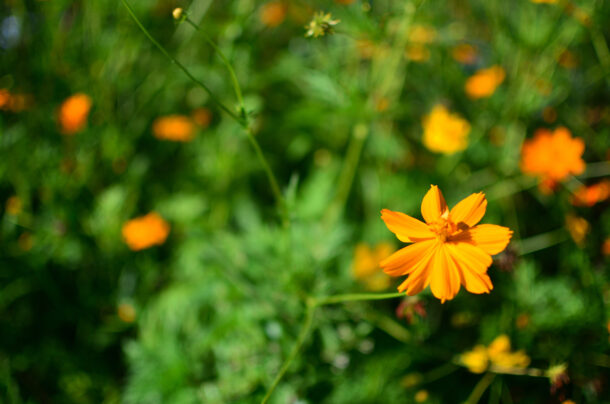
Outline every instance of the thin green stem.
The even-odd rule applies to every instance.
[[[534,236],[521,241],[519,249],[519,255],[523,255],[531,253],[542,250],[560,243],[567,239],[567,235],[564,229],[562,228],[556,230]]]
[[[312,301],[308,301],[305,316],[305,318],[296,342],[289,355],[284,362],[279,372],[276,376],[267,392],[263,398],[260,404],[266,404],[277,386],[287,371],[291,363],[296,357],[309,333],[312,325],[316,307],[316,304]]]
[[[246,134],[248,139],[254,149],[257,156],[265,172],[275,198],[281,210],[282,217],[285,222],[288,220],[287,208],[277,180],[268,162],[265,157],[259,144],[255,137],[251,127],[246,127]]]
[[[204,39],[220,57],[228,71],[231,78],[236,97],[241,109],[242,119],[247,120],[243,98],[241,88],[237,79],[236,75],[232,66],[228,59],[220,49],[203,30],[198,27],[190,18],[186,17],[185,21],[193,27],[197,31],[202,35]]]
[[[193,26],[202,34],[208,43],[219,55],[230,73],[241,110],[241,117],[237,115],[216,98],[209,88],[202,82],[193,76],[188,69],[172,56],[169,53],[159,42],[157,42],[136,16],[133,10],[126,0],[121,0],[127,9],[131,17],[146,36],[169,60],[180,68],[189,79],[204,89],[215,103],[232,118],[244,128],[247,136],[265,172],[273,192],[275,198],[281,210],[284,223],[288,223],[288,216],[285,203],[279,186],[277,180],[266,159],[248,123],[247,116],[245,112],[241,90],[233,69],[228,60],[211,39],[190,20],[186,19]]]
[[[247,123],[222,103],[205,84],[193,76],[187,68],[176,59],[158,42],[154,38],[142,24],[129,4],[126,0],[121,0],[124,5],[127,9],[131,17],[145,35],[167,58],[179,68],[181,69],[186,76],[203,89],[216,104],[233,119],[241,125],[245,127]]]
[[[494,379],[496,375],[492,373],[486,373],[477,384],[466,401],[467,404],[477,404],[482,396]]]
[[[381,294],[377,293],[344,294],[340,295],[336,295],[325,297],[319,298],[315,298],[315,304],[318,306],[341,303],[356,301],[363,301],[382,300],[406,296],[405,292],[397,292],[393,293],[385,293]]]
[[[577,177],[583,179],[586,178],[590,178],[601,177],[610,175],[610,162],[603,161],[601,162],[591,163],[587,163],[586,170],[583,174]]]

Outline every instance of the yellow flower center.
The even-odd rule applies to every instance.
[[[449,219],[448,211],[446,211],[438,220],[432,223],[428,224],[430,230],[436,234],[437,240],[444,242],[452,235],[458,231],[458,226],[453,222]]]

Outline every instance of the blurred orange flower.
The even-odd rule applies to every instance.
[[[124,240],[130,249],[136,251],[163,244],[168,236],[170,229],[169,225],[157,212],[152,212],[147,215],[135,218],[130,220],[123,225],[122,232]]]
[[[206,108],[197,108],[192,111],[191,115],[194,122],[203,129],[207,128],[210,124],[212,119],[212,114],[210,110]]]
[[[193,122],[189,117],[182,115],[170,115],[158,118],[153,123],[152,130],[155,137],[159,139],[173,141],[187,142],[192,140],[195,134],[195,130]]]
[[[576,206],[584,206],[591,207],[597,203],[602,202],[610,198],[610,179],[606,179],[589,186],[582,186],[576,190],[571,199],[571,203]]]
[[[472,45],[468,44],[460,44],[455,46],[452,50],[452,56],[457,62],[468,65],[474,64],[477,58],[477,50]]]
[[[406,47],[405,53],[405,57],[409,60],[416,62],[422,62],[428,60],[430,57],[430,51],[424,46],[420,44],[411,44]]]
[[[449,112],[445,106],[437,103],[428,115],[424,117],[422,123],[424,131],[423,140],[424,145],[431,151],[447,154],[452,154],[458,151],[464,150],[468,144],[468,137],[471,127],[469,123],[458,115]]]
[[[437,186],[433,185],[422,200],[421,212],[426,224],[403,213],[383,209],[381,217],[390,231],[396,234],[399,240],[412,244],[399,250],[380,263],[385,272],[392,276],[410,275],[397,289],[405,292],[409,295],[417,294],[429,285],[433,295],[442,301],[451,300],[458,292],[462,283],[469,292],[477,294],[488,293],[493,287],[487,271],[492,262],[491,255],[495,255],[505,249],[512,235],[512,231],[505,227],[489,224],[477,224],[485,214],[487,202],[483,193],[472,194],[449,210],[442,194]]]
[[[354,278],[364,283],[368,290],[377,291],[386,289],[390,283],[390,278],[380,270],[379,262],[391,255],[393,248],[390,243],[379,243],[372,249],[368,244],[360,243],[355,247],[352,269],[352,274]]]
[[[547,129],[540,129],[536,131],[533,138],[524,142],[521,153],[521,168],[522,172],[528,175],[539,177],[544,184],[553,188],[553,185],[569,176],[571,174],[577,175],[583,173],[585,169],[585,163],[581,157],[584,151],[584,142],[579,138],[572,138],[571,133],[566,127],[559,127],[553,132]]]
[[[117,310],[117,314],[118,316],[123,322],[130,323],[134,322],[136,318],[136,313],[135,309],[132,304],[126,303],[122,303],[118,306]]]
[[[504,69],[500,66],[496,65],[489,68],[479,70],[472,76],[467,79],[465,86],[466,95],[473,99],[486,98],[491,96],[499,85],[504,81],[506,75]]]
[[[277,26],[281,24],[284,20],[287,12],[287,7],[283,2],[279,1],[273,1],[265,4],[261,7],[259,16],[262,23],[267,26],[272,28]]]
[[[0,89],[0,109],[4,109],[9,103],[11,95],[9,91],[5,89]]]
[[[610,256],[610,237],[605,239],[602,245],[602,253],[607,256]],[[610,329],[609,327],[609,331],[610,333]]]
[[[557,0],[531,0],[531,2],[540,4],[544,3],[549,4],[553,4],[557,3]]]
[[[523,350],[511,352],[511,346],[509,337],[505,335],[500,335],[487,347],[480,345],[475,346],[472,350],[464,353],[460,357],[461,362],[473,373],[482,373],[487,370],[490,364],[494,366],[492,370],[501,373],[503,369],[520,368],[524,368],[529,365],[530,359]]]
[[[92,103],[91,97],[83,93],[77,93],[67,98],[60,107],[59,111],[58,118],[62,133],[66,135],[72,135],[82,130],[86,126],[89,113]]]

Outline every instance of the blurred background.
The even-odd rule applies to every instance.
[[[384,207],[420,218],[420,201],[432,183],[440,186],[450,207],[473,192],[485,191],[489,202],[484,221],[512,228],[513,240],[488,271],[495,288],[490,294],[476,295],[464,291],[443,305],[427,290],[414,297],[323,306],[318,309],[302,348],[271,397],[271,403],[610,403],[610,197],[610,3],[602,0],[561,0],[377,1],[129,0],[136,16],[159,44],[239,118],[241,106],[226,67],[205,38],[209,37],[230,61],[240,86],[249,127],[274,173],[285,202],[280,207],[246,130],[148,40],[121,1],[3,0],[0,11],[0,403],[259,403],[296,342],[303,323],[307,296],[394,291],[401,280],[384,275],[377,263],[402,245],[379,218]]]

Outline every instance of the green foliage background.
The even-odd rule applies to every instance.
[[[457,354],[507,333],[515,347],[527,351],[535,369],[566,362],[570,381],[553,393],[547,378],[498,375],[481,402],[555,403],[570,397],[579,403],[610,402],[609,291],[609,258],[601,253],[602,241],[610,235],[610,213],[607,201],[590,208],[574,208],[568,201],[578,181],[573,178],[551,195],[543,195],[519,170],[520,144],[539,127],[566,126],[586,143],[584,158],[590,168],[579,180],[589,184],[608,174],[610,77],[610,3],[598,0],[536,4],[526,1],[477,0],[440,2],[383,0],[342,5],[329,1],[287,1],[286,21],[274,28],[264,26],[259,19],[262,3],[250,0],[176,2],[131,0],[135,12],[153,36],[233,111],[238,108],[227,71],[200,34],[187,24],[173,22],[170,12],[179,5],[218,45],[234,65],[254,133],[284,192],[289,220],[283,222],[264,172],[242,128],[147,40],[119,1],[9,0],[0,4],[0,88],[32,95],[33,104],[23,112],[0,111],[0,203],[17,194],[25,206],[18,216],[2,213],[0,228],[0,401],[10,403],[259,403],[293,347],[302,326],[307,297],[362,292],[366,289],[350,273],[356,243],[397,242],[379,218],[384,207],[419,217],[419,205],[430,184],[439,184],[451,206],[472,192],[485,191],[490,201],[484,222],[509,226],[516,232],[508,254],[499,255],[489,272],[495,287],[490,295],[461,294],[443,305],[426,291],[421,296],[427,315],[408,322],[394,315],[399,299],[329,305],[316,309],[312,331],[270,401],[275,403],[413,403],[416,390],[427,389],[431,404],[465,401],[482,377],[452,363]],[[421,118],[440,101],[472,123],[469,148],[452,156],[437,155],[423,148]],[[152,120],[164,114],[188,114],[200,106],[213,110],[213,123],[189,143],[162,142],[151,135]],[[127,220],[155,209],[171,224],[171,234],[164,245],[133,253],[123,242],[120,229]],[[63,100],[75,92],[85,92],[94,100],[87,129],[71,137],[60,135],[55,113]],[[473,101],[464,94],[463,84],[476,68],[503,65],[508,77],[491,98]],[[436,28],[429,59],[416,64],[403,56],[414,24]],[[340,20],[335,35],[305,39],[303,27],[319,9]],[[575,245],[564,226],[567,213],[584,217],[592,226],[583,246]],[[459,42],[475,45],[479,53],[474,66],[459,65],[450,54]],[[371,60],[360,57],[357,40],[370,39],[381,51]],[[128,324],[117,317],[117,306],[126,303],[135,307],[136,321]],[[579,64],[571,70],[556,62],[567,48]],[[546,106],[557,110],[557,121],[548,125],[541,115]],[[23,248],[24,233],[33,241],[31,249]],[[519,315],[530,319],[526,326],[516,326]],[[380,99],[388,100],[387,110],[376,109]],[[550,91],[536,91],[542,82]]]

